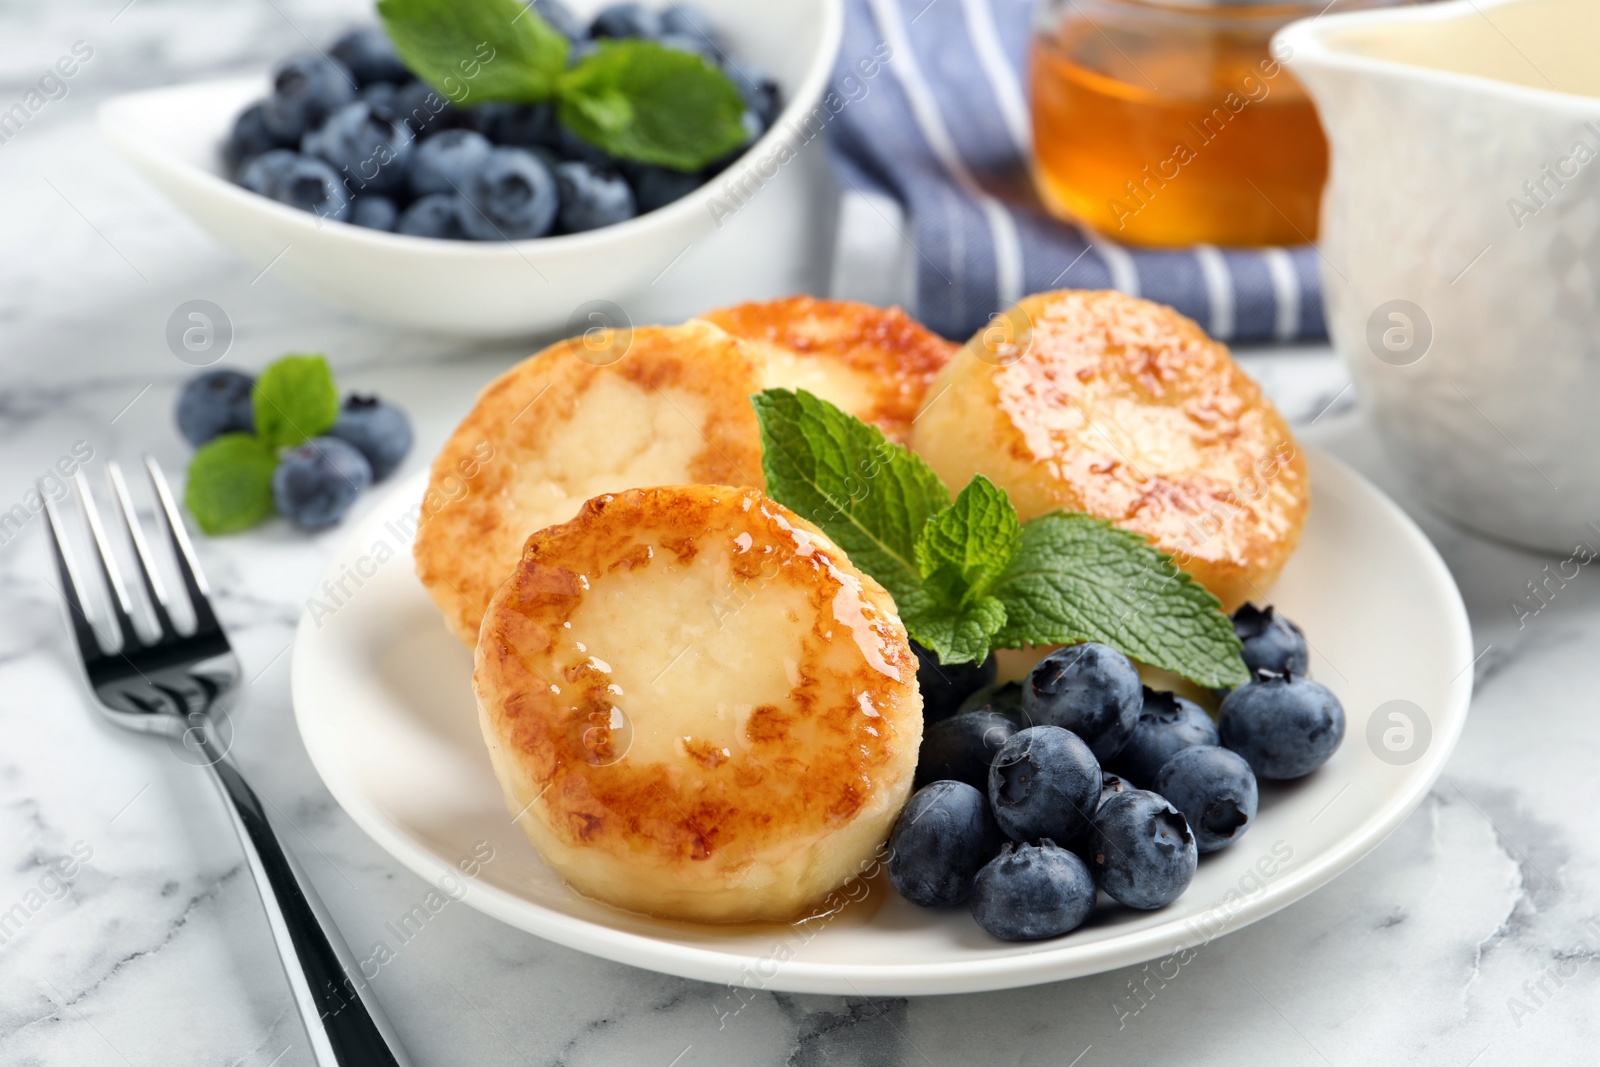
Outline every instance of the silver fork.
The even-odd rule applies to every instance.
[[[206,583],[163,474],[152,457],[144,461],[195,624],[193,633],[181,634],[173,623],[173,607],[116,462],[107,463],[108,481],[136,557],[139,576],[160,635],[146,642],[134,628],[132,603],[82,469],[72,478],[83,508],[120,645],[104,650],[90,618],[91,589],[75,560],[56,504],[40,484],[70,626],[91,688],[103,713],[118,726],[175,738],[207,767],[224,798],[264,905],[272,933],[319,1067],[405,1067],[408,1062],[348,947],[297,862],[274,835],[261,800],[228,759],[214,732],[215,720],[232,704],[240,689],[241,667],[212,609]]]

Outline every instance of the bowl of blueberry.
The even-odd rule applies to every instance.
[[[821,102],[841,36],[840,0],[607,4],[586,0],[378,0],[375,20],[278,63],[267,75],[143,91],[116,97],[100,110],[101,128],[119,151],[183,210],[251,264],[324,301],[385,321],[448,333],[492,337],[553,333],[610,316],[673,320],[710,303],[774,296],[815,283],[825,266],[817,237],[826,200],[821,130],[831,115]]]

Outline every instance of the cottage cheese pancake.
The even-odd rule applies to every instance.
[[[1114,292],[1060,291],[1029,296],[972,338],[932,385],[909,442],[950,487],[959,487],[980,472],[1005,489],[1024,519],[1056,509],[1088,512],[1145,535],[1233,610],[1246,599],[1259,599],[1297,546],[1310,498],[1305,464],[1283,419],[1222,345],[1209,338],[1195,323],[1167,307]]]
[[[744,304],[711,312],[701,317],[746,341],[763,363],[763,386],[806,390],[877,426],[891,439],[903,444],[930,382],[959,348],[925,328],[897,308],[883,308],[861,303],[800,297]]]
[[[755,489],[699,485],[635,490],[591,499],[572,521],[534,534],[484,617],[474,679],[483,730],[508,806],[546,860],[578,891],[621,907],[665,917],[714,922],[792,919],[868,866],[909,793],[921,734],[921,698],[915,683],[916,663],[890,597],[817,530]]]

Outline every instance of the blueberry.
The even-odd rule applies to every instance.
[[[1094,908],[1096,888],[1090,870],[1081,858],[1047,840],[1038,844],[1004,845],[999,855],[983,867],[976,876],[970,903],[970,911],[978,925],[995,937],[1009,941],[1035,940],[1060,936],[1082,925]]]
[[[974,877],[999,848],[1002,839],[983,794],[969,784],[942,779],[916,791],[897,820],[890,839],[887,867],[890,881],[903,897],[922,907],[948,907],[964,902],[971,895]]]
[[[615,170],[598,168],[586,162],[571,161],[558,164],[555,174],[560,200],[559,219],[563,232],[582,232],[616,224],[635,216],[637,212],[632,190],[622,176]]]
[[[285,166],[268,184],[266,195],[277,201],[324,218],[342,221],[349,216],[351,197],[337,172],[326,162],[317,158],[301,155]]]
[[[570,41],[579,41],[588,37],[588,30],[581,20],[560,0],[532,0],[530,7],[555,29]]]
[[[1150,787],[1160,769],[1177,750],[1193,745],[1219,745],[1218,730],[1210,716],[1198,704],[1169,692],[1158,692],[1145,687],[1143,691],[1142,709],[1132,735],[1114,762],[1118,769],[1140,787]]]
[[[524,147],[549,147],[556,143],[558,126],[553,107],[547,103],[490,103],[468,110],[466,114],[474,129],[496,145]]]
[[[274,472],[272,482],[275,505],[279,513],[306,529],[320,529],[337,523],[349,509],[359,494],[372,483],[372,470],[367,460],[356,447],[338,438],[316,437],[284,454]]]
[[[640,214],[655,210],[684,197],[704,183],[699,172],[684,172],[664,167],[644,164],[632,164],[626,171],[634,190],[635,200]],[[924,688],[925,699],[928,691]]]
[[[224,144],[223,157],[229,174],[237,173],[245,163],[273,149],[283,147],[284,143],[267,129],[263,116],[263,105],[258,101],[242,111],[236,119]]]
[[[359,99],[373,105],[389,109],[397,115],[401,114],[399,107],[401,85],[389,82],[376,82],[366,86],[360,91]]]
[[[376,27],[363,27],[349,31],[338,39],[329,49],[330,55],[348,68],[361,86],[377,83],[399,83],[409,79],[411,74],[397,53],[391,40],[384,31]]]
[[[272,94],[263,102],[262,118],[266,129],[275,137],[287,143],[298,143],[307,132],[321,125],[329,115],[354,99],[356,91],[354,76],[341,62],[315,55],[295,57],[279,68],[274,78]]]
[[[679,36],[695,39],[714,53],[721,51],[721,43],[714,23],[709,15],[695,3],[672,3],[661,14],[662,31],[664,36]]]
[[[197,447],[224,433],[235,432],[254,433],[252,398],[254,377],[233,370],[219,369],[200,374],[185,384],[178,397],[176,408],[176,420],[181,433],[190,444]]]
[[[469,207],[461,213],[462,226],[471,238],[481,240],[536,238],[545,235],[552,228],[559,205],[556,183],[547,166],[527,150],[515,148],[496,148],[490,152],[482,164],[471,176],[463,192]]]
[[[1021,706],[1022,684],[1016,680],[983,687],[964,699],[959,707],[958,712],[987,709],[1012,717],[1016,721],[1034,725],[1022,719]]]
[[[932,723],[924,729],[914,783],[919,788],[934,781],[947,779],[964,782],[986,793],[988,786],[990,763],[1002,747],[1017,731],[1017,726],[1010,718],[989,710],[976,710]]]
[[[414,194],[420,196],[437,193],[456,193],[465,189],[471,174],[484,164],[493,148],[488,139],[479,133],[463,129],[452,129],[433,134],[420,143],[413,154],[409,183]]]
[[[397,117],[404,122],[417,138],[459,125],[463,114],[444,96],[436,91],[426,82],[415,80],[402,85],[396,92],[392,107]]]
[[[562,159],[586,162],[599,167],[615,166],[616,162],[608,153],[586,141],[566,126],[558,124],[552,146]]]
[[[911,648],[918,658],[917,683],[923,699],[923,715],[925,724],[950,717],[958,711],[963,700],[976,691],[995,682],[996,662],[992,654],[980,664],[941,665],[935,654],[913,641]]]
[[[1069,844],[1086,832],[1099,801],[1103,773],[1090,748],[1073,732],[1054,726],[1036,726],[1021,730],[1008,739],[991,761],[987,791],[998,825],[1010,837],[1021,842],[1047,838]]]
[[[1309,662],[1308,647],[1303,633],[1297,625],[1285,617],[1278,615],[1271,605],[1262,610],[1247,602],[1232,615],[1233,627],[1243,646],[1242,658],[1252,673],[1263,668],[1279,674],[1307,674]]]
[[[382,231],[393,231],[397,226],[399,211],[394,201],[386,196],[372,194],[355,197],[352,202],[351,212],[348,221],[357,226]]]
[[[1103,807],[1107,800],[1116,795],[1133,790],[1133,786],[1123,778],[1110,772],[1102,772],[1102,786],[1097,807]]]
[[[1328,760],[1341,743],[1345,728],[1345,714],[1338,698],[1323,685],[1303,677],[1267,674],[1227,695],[1221,705],[1219,727],[1222,744],[1245,758],[1257,776],[1266,779],[1292,779],[1311,773]]]
[[[1201,853],[1216,851],[1241,837],[1253,821],[1258,805],[1257,783],[1249,765],[1241,756],[1227,749],[1214,746],[1193,746],[1180,750],[1164,764],[1156,776],[1153,791],[1164,797],[1185,816]]]
[[[335,423],[327,432],[331,436],[345,441],[356,447],[369,462],[374,480],[383,480],[399,465],[411,447],[413,436],[411,424],[405,412],[396,406],[379,400],[375,397],[352,394],[347,398]]]
[[[1194,837],[1183,814],[1161,796],[1145,790],[1133,790],[1116,795],[1096,810],[1089,861],[1099,887],[1114,899],[1133,908],[1152,909],[1171,903],[1188,887],[1196,871],[1198,854]]]
[[[238,183],[249,191],[266,196],[273,195],[270,191],[276,187],[300,158],[299,153],[286,149],[273,149],[247,162],[239,173]]]
[[[620,3],[610,5],[602,9],[591,22],[590,33],[597,38],[655,38],[662,34],[662,19],[657,13],[638,3]]]
[[[775,79],[762,68],[744,61],[724,61],[723,69],[743,97],[747,108],[754,112],[761,122],[763,129],[768,128],[775,122],[782,109],[781,92]]]
[[[472,210],[458,194],[434,194],[417,199],[402,212],[396,227],[396,232],[413,236],[458,240],[470,239],[462,224],[463,214]]]
[[[403,190],[406,186],[414,139],[406,125],[392,109],[357,100],[339,109],[319,128],[308,133],[302,141],[302,151],[325,161],[339,171],[352,192],[390,193]]]
[[[1142,686],[1137,669],[1126,656],[1104,644],[1089,642],[1058,649],[1043,658],[1033,667],[1022,690],[1022,709],[1026,722],[1057,726],[1074,731],[1090,746],[1098,760],[1109,760],[1123,748],[1138,722],[1142,701]]]

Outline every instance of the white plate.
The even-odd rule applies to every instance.
[[[1312,673],[1341,696],[1348,718],[1345,744],[1324,768],[1299,783],[1263,786],[1259,821],[1239,843],[1203,859],[1193,885],[1175,904],[1151,913],[1104,904],[1085,927],[1059,940],[1005,944],[983,934],[964,909],[938,913],[913,907],[880,880],[870,886],[866,903],[804,929],[777,925],[733,930],[657,921],[608,908],[568,891],[511,822],[481,740],[470,684],[470,654],[446,630],[411,569],[409,524],[425,484],[422,475],[402,485],[349,539],[327,572],[327,583],[300,622],[294,651],[292,684],[298,724],[311,759],[337,801],[379,844],[412,870],[491,916],[555,942],[628,964],[694,978],[777,990],[862,995],[913,995],[1007,988],[1088,974],[1169,955],[1261,918],[1319,888],[1375,847],[1414,809],[1438,775],[1463,728],[1472,684],[1470,631],[1461,598],[1443,562],[1411,520],[1365,480],[1326,455],[1307,449],[1315,496],[1302,546],[1271,593],[1271,600],[1302,625],[1313,645]],[[1394,700],[1409,701],[1415,726],[1409,764],[1368,734],[1375,710]],[[1389,718],[1390,706],[1373,732],[1392,729],[1391,744],[1404,742],[1404,723]],[[468,879],[460,868],[485,852],[486,841],[495,855]]]
[[[239,111],[269,90],[266,75],[146,90],[117,96],[100,107],[100,127],[113,146],[182,210],[246,261],[315,298],[384,321],[447,333],[491,337],[580,330],[598,301],[615,304],[634,322],[678,322],[709,307],[824,288],[831,246],[829,218],[834,190],[820,132],[834,116],[821,102],[838,48],[842,26],[841,0],[701,0],[735,56],[768,70],[783,89],[786,107],[766,136],[712,181],[670,205],[623,223],[586,233],[511,242],[445,241],[385,233],[323,220],[242,189],[222,176],[220,148]],[[598,9],[602,0],[573,0],[580,12]]]

